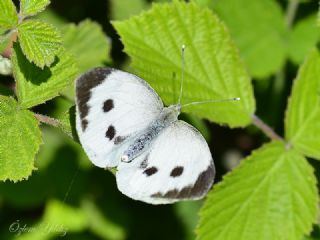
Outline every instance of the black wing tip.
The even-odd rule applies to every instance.
[[[115,69],[107,67],[96,67],[86,72],[79,77],[76,81],[76,89],[77,91],[83,88],[83,87],[87,88],[89,86],[93,87],[97,85],[103,81],[111,72],[115,70]]]
[[[171,190],[165,193],[161,193],[159,192],[152,195],[151,197],[156,198],[164,198],[181,200],[196,199],[200,199],[204,197],[210,189],[211,188],[214,181],[215,173],[215,168],[213,164],[210,164],[206,170],[199,174],[199,175],[194,185],[191,185],[187,186],[180,190],[176,189]]]
[[[81,125],[83,132],[87,127],[88,123],[89,122],[85,119],[88,114],[89,108],[87,104],[91,96],[91,89],[101,84],[114,69],[106,67],[99,67],[92,69],[85,73],[80,76],[76,81],[76,102],[80,113]]]

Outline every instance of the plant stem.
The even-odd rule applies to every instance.
[[[14,43],[17,39],[17,32],[13,32],[9,35],[11,35],[10,38],[10,39],[7,46],[6,47],[3,52],[2,55],[7,58],[10,58],[12,53],[13,41]]]
[[[252,116],[253,122],[253,124],[264,132],[270,139],[275,140],[279,140],[284,141],[284,139],[275,132],[271,127],[261,120],[258,116],[254,115]]]
[[[42,114],[34,113],[34,116],[41,122],[55,127],[59,127],[61,123],[60,122],[59,120],[43,115]]]
[[[299,4],[299,0],[289,0],[289,3],[286,10],[286,25],[288,30],[290,30],[290,28],[291,28],[296,14]]]

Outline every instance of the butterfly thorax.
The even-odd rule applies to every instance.
[[[150,145],[154,141],[161,131],[177,120],[180,113],[180,105],[178,104],[176,105],[172,105],[163,109],[160,114],[158,119],[154,121],[143,131],[135,137],[132,144],[130,144],[128,148],[124,152],[121,158],[121,161],[126,162],[130,162],[144,152]]]

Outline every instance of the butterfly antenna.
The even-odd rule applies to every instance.
[[[182,61],[181,59],[182,63],[181,61],[182,71],[182,76],[180,88],[180,92],[178,101],[178,105],[182,104],[181,103],[182,93],[183,89],[184,77],[184,57],[185,45],[182,45],[181,50],[181,55]]]
[[[205,103],[220,102],[236,101],[238,101],[241,99],[238,97],[234,98],[231,98],[219,100],[209,100],[194,102],[188,103],[180,106],[182,107],[180,108],[192,105],[202,104]]]

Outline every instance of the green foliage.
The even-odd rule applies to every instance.
[[[61,130],[65,133],[70,137],[73,137],[73,139],[78,140],[78,139],[75,127],[75,106],[74,106],[70,108],[65,112],[59,120],[61,124],[60,125]]]
[[[148,6],[147,2],[143,0],[120,0],[122,1],[117,0],[113,0],[111,1],[112,11],[112,19],[115,20],[122,20],[139,13],[143,10],[147,8]]]
[[[30,111],[26,110],[22,110],[15,100],[9,97],[0,96],[0,140],[0,180],[11,180],[16,181],[28,178],[33,170],[35,169],[34,164],[34,158],[39,149],[41,142],[41,132],[38,126],[38,122]]]
[[[212,1],[212,7],[221,19],[225,21],[238,48],[239,47],[240,53],[244,60],[249,71],[253,77],[264,78],[279,70],[283,66],[286,56],[285,40],[286,30],[284,17],[280,7],[276,1],[272,0],[247,0],[245,4],[245,11],[240,10],[244,8],[243,1],[234,0],[225,0],[221,1]]]
[[[46,6],[50,4],[50,0],[21,0],[20,3],[20,11],[23,17],[24,16],[31,16],[36,14],[44,10]]]
[[[73,24],[69,24],[62,29],[64,46],[72,53],[75,55],[81,73],[98,66],[102,66],[106,62],[110,62],[111,60],[109,56],[110,49],[110,45],[107,38],[103,32],[99,24],[96,23],[89,20],[85,20],[78,25]]]
[[[132,62],[132,70],[150,83],[167,105],[177,102],[181,80],[181,46],[185,43],[185,78],[182,103],[240,97],[242,101],[205,104],[185,107],[180,117],[195,126],[209,142],[214,140],[214,157],[217,169],[217,180],[221,177],[223,160],[234,143],[240,146],[239,155],[253,149],[247,145],[259,146],[262,142],[249,130],[232,131],[231,135],[220,139],[222,133],[229,131],[208,124],[203,118],[233,127],[244,126],[252,123],[270,135],[271,129],[260,127],[256,120],[265,106],[276,103],[282,114],[285,106],[278,98],[266,101],[276,95],[285,99],[291,72],[307,56],[294,82],[285,117],[285,140],[271,142],[256,150],[215,185],[202,207],[202,202],[182,202],[172,206],[152,206],[132,201],[124,196],[117,190],[113,175],[92,165],[78,142],[75,128],[74,81],[78,73],[77,64],[82,73],[93,67],[106,65],[124,68],[118,55],[114,65],[110,54],[111,42],[98,23],[88,20],[75,24],[65,22],[70,16],[61,16],[50,10],[40,13],[49,4],[49,0],[21,0],[18,15],[12,0],[0,0],[0,53],[6,57],[0,60],[0,74],[11,74],[2,67],[13,65],[13,78],[7,76],[0,80],[0,181],[1,205],[22,209],[21,222],[37,231],[22,232],[20,237],[8,231],[8,220],[20,214],[19,210],[7,217],[7,208],[0,207],[5,217],[0,219],[0,239],[51,239],[59,237],[67,230],[68,239],[104,239],[150,239],[156,230],[158,239],[195,239],[194,227],[198,224],[197,239],[294,240],[319,238],[319,226],[315,225],[318,206],[317,177],[319,178],[320,161],[309,161],[316,170],[315,175],[305,156],[320,160],[320,55],[318,49],[311,50],[319,40],[319,32],[315,25],[316,21],[315,12],[301,10],[297,22],[294,15],[299,3],[295,0],[287,2],[285,15],[277,0],[247,0],[245,7],[241,1],[234,0],[214,1],[206,0],[178,1],[158,0],[153,2],[167,2],[152,5],[150,0],[111,0],[108,18],[118,20],[113,23]],[[62,132],[43,125],[40,132],[36,115],[27,108],[55,118]],[[28,220],[24,213],[32,209],[45,209],[41,218]],[[255,100],[250,78],[269,78],[254,85],[259,109],[255,114]],[[113,57],[120,50],[116,40],[113,45]],[[268,89],[273,85],[276,90],[269,95]],[[6,180],[17,181],[30,178],[18,184]],[[140,13],[141,14],[124,21],[118,21]],[[39,147],[42,142],[42,130],[44,143],[38,154]],[[40,170],[29,177],[36,167]],[[284,64],[289,58],[294,64]],[[16,35],[18,40],[11,46]],[[208,5],[213,11],[203,7]],[[271,110],[269,115],[276,116]],[[75,12],[83,12],[77,8]]]
[[[318,28],[316,25],[316,17],[315,15],[311,15],[298,21],[293,28],[292,32],[290,34],[290,39],[288,47],[288,53],[291,61],[292,61],[297,64],[298,64],[302,63],[305,57],[311,49],[315,46],[317,42],[320,38],[320,36]]]
[[[286,138],[293,146],[306,155],[320,160],[320,82],[320,58],[319,51],[314,49],[306,59],[300,69],[297,77],[294,82],[291,96],[289,102],[285,121],[286,131]]]
[[[86,200],[83,201],[82,206],[88,222],[88,226],[90,230],[103,239],[114,240],[118,240],[125,239],[125,233],[124,229],[112,222],[108,219],[104,217],[94,204],[93,202],[86,199]]]
[[[182,103],[187,103],[195,101],[240,97],[242,101],[220,103],[213,105],[205,104],[187,107],[182,110],[219,123],[228,123],[231,127],[247,125],[251,120],[251,115],[254,111],[255,105],[250,79],[240,61],[236,50],[223,24],[208,10],[199,8],[195,3],[188,4],[176,1],[171,4],[155,4],[151,10],[125,21],[113,23],[119,34],[125,46],[125,50],[132,59],[132,66],[139,76],[147,80],[162,98],[166,104],[177,103],[177,97],[172,99],[178,91],[181,80],[181,45],[186,44],[185,80]]]
[[[61,47],[61,37],[59,33],[53,26],[44,22],[36,20],[27,20],[18,25],[18,32],[20,45],[24,53],[29,61],[34,63],[38,66],[42,68],[45,66],[50,66],[54,62],[56,55]]]
[[[275,142],[268,144],[256,151],[246,159],[241,162],[240,166],[224,177],[223,181],[215,185],[214,189],[208,196],[208,198],[200,212],[201,219],[197,230],[199,239],[247,240],[250,239],[268,240],[273,239],[300,240],[303,234],[309,234],[312,228],[312,225],[316,220],[318,208],[318,195],[316,187],[316,180],[313,174],[313,170],[304,157],[295,151],[286,149],[284,144],[279,142]]]
[[[54,62],[51,67],[45,67],[41,69],[29,62],[23,54],[18,44],[14,44],[14,52],[12,57],[13,69],[14,74],[17,84],[17,94],[20,107],[27,108],[43,103],[48,100],[49,100],[58,95],[60,91],[61,91],[72,83],[77,75],[78,71],[74,61],[64,49],[62,49],[58,52]]]
[[[11,0],[1,0],[0,3],[0,10],[1,8],[0,15],[0,30],[1,28],[1,27],[8,28],[10,28],[16,26],[18,23],[18,17],[15,6]]]

